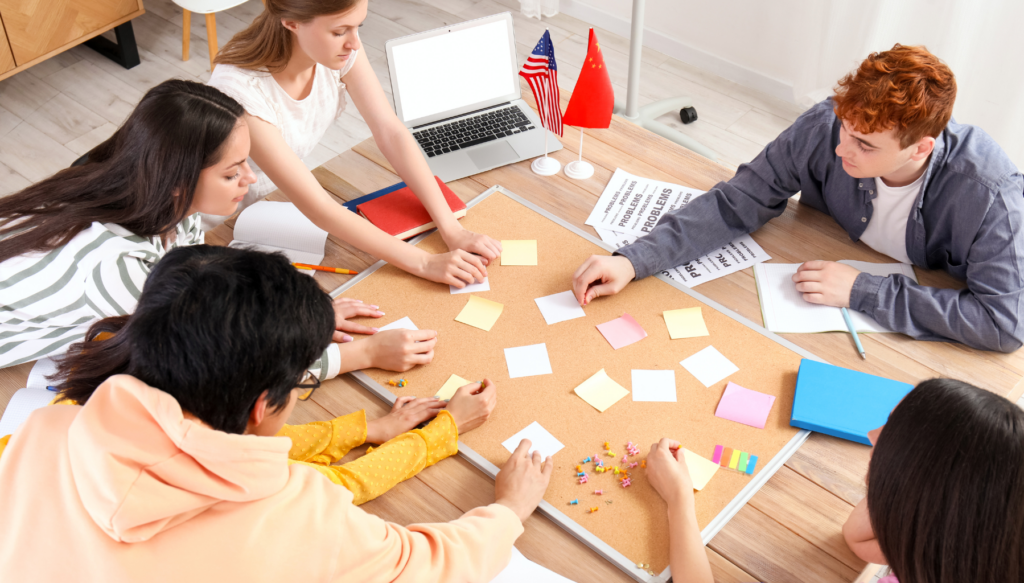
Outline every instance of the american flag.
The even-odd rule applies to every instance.
[[[521,69],[519,75],[526,79],[533,92],[537,102],[539,115],[542,125],[559,136],[563,136],[562,123],[562,116],[560,106],[560,93],[557,81],[557,68],[553,47],[548,30],[543,35]]]

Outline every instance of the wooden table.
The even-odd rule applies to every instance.
[[[869,448],[815,433],[708,545],[707,551],[717,582],[851,582],[864,565],[842,541],[841,526],[854,505],[863,497]],[[594,235],[595,231],[583,223],[615,169],[704,189],[730,177],[733,172],[617,117],[608,130],[587,130],[585,153],[597,171],[589,180],[575,181],[564,176],[540,177],[531,172],[527,161],[450,183],[451,189],[467,201],[497,183]],[[1008,355],[978,351],[954,344],[918,342],[899,334],[861,335],[869,360],[861,362],[847,333],[783,335],[790,340],[834,364],[911,383],[938,376],[956,377],[1016,400],[1024,389],[1024,351]],[[471,508],[493,502],[493,481],[457,456],[423,471],[362,508],[399,524],[453,520]],[[854,244],[832,219],[793,200],[783,215],[752,235],[776,262],[794,263],[812,259],[891,261],[861,244]],[[529,558],[578,582],[632,580],[545,518],[533,515],[516,545]],[[327,191],[343,202],[400,181],[371,138],[312,171]],[[289,422],[296,423],[328,419],[364,408],[371,419],[387,412],[385,406],[346,375],[325,383],[310,402],[300,402]],[[756,322],[762,321],[751,269],[700,285],[697,291]],[[375,259],[330,237],[324,264],[360,269],[373,263]],[[30,364],[0,371],[0,410],[27,379]],[[565,128],[564,149],[552,155],[564,164],[577,156],[578,129]],[[917,270],[921,284],[944,287],[962,287],[945,274]],[[207,235],[208,243],[225,244],[231,240],[232,220]],[[315,277],[325,290],[333,290],[350,277],[318,272]],[[351,453],[344,462],[363,454],[365,446]],[[270,198],[285,201],[279,192]]]

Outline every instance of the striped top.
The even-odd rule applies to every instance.
[[[70,345],[83,339],[90,326],[101,318],[129,314],[134,310],[146,279],[154,266],[171,248],[205,243],[200,216],[197,212],[177,225],[175,238],[166,247],[160,237],[141,237],[116,224],[95,222],[62,247],[46,252],[29,253],[0,263],[0,368],[63,354]],[[336,344],[331,344],[322,358],[310,369],[323,379],[338,375],[340,355]]]

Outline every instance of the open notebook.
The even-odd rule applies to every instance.
[[[282,252],[292,263],[318,264],[323,260],[327,233],[318,227],[290,203],[270,201],[260,201],[243,210],[236,220],[234,231],[234,239],[228,246],[233,247],[245,247],[266,252]],[[313,270],[303,272],[313,276]]]
[[[753,267],[765,327],[772,332],[785,333],[812,333],[848,330],[840,308],[807,303],[796,289],[792,278],[800,264],[759,263]],[[885,276],[896,274],[910,277],[916,284],[917,280],[912,265],[900,263],[882,264],[848,260],[840,262],[872,275]],[[867,315],[853,310],[848,310],[857,332],[892,332]]]
[[[47,390],[48,383],[46,377],[56,372],[56,367],[54,362],[48,358],[43,358],[36,362],[30,373],[26,383],[27,387],[17,390],[6,407],[0,420],[0,437],[12,434],[27,418],[31,412],[48,404],[58,395],[53,391]]]

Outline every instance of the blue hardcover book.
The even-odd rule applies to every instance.
[[[353,212],[358,214],[357,206],[364,203],[398,190],[406,186],[404,182],[399,182],[399,183],[379,190],[361,197],[354,199],[343,204],[344,207]]]
[[[818,432],[869,445],[867,432],[885,424],[891,411],[909,391],[913,389],[912,385],[803,358],[798,373],[791,419],[791,426]]]

